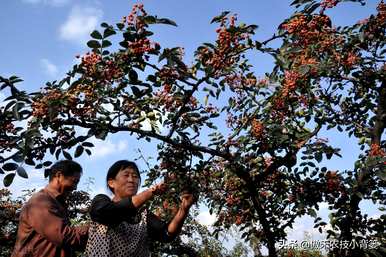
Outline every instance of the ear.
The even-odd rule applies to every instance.
[[[107,183],[110,188],[114,189],[115,184],[113,179],[109,179]]]

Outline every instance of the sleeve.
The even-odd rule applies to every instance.
[[[49,241],[58,246],[67,248],[80,249],[84,248],[88,237],[88,226],[70,226],[69,222],[64,213],[60,211],[59,207],[50,197],[41,195],[29,202],[27,209],[27,216],[29,223],[34,230]]]
[[[168,224],[159,219],[157,216],[150,212],[148,212],[147,217],[147,225],[148,233],[150,238],[156,241],[167,243],[171,242],[175,239],[177,235],[170,235],[168,232]]]
[[[136,216],[137,210],[133,204],[131,198],[127,198],[122,200],[118,202],[114,202],[106,195],[100,194],[95,196],[91,203],[90,210],[90,215],[92,220],[101,224],[106,225],[111,225],[118,224],[126,220],[131,217]]]

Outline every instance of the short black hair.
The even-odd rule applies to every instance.
[[[134,162],[126,160],[120,160],[116,162],[109,168],[109,169],[107,173],[106,180],[106,182],[107,186],[112,193],[114,193],[113,189],[108,185],[108,181],[111,179],[115,179],[116,176],[119,172],[120,171],[124,169],[129,168],[133,169],[137,174],[140,179],[140,174],[139,170],[137,166]]]
[[[70,160],[60,160],[52,165],[48,170],[49,181],[51,181],[59,171],[65,177],[73,176],[74,175],[78,173],[82,174],[83,170],[80,164],[74,161]]]

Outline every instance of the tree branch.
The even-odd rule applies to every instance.
[[[223,158],[229,160],[232,156],[225,152],[215,149],[203,146],[200,146],[185,142],[181,142],[174,140],[169,137],[158,134],[152,131],[145,131],[140,129],[124,126],[115,126],[107,123],[107,128],[110,132],[114,133],[122,131],[132,132],[144,137],[149,137],[157,139],[170,144],[176,147],[178,147],[193,151],[206,153]],[[95,128],[94,124],[88,123],[83,123],[76,119],[70,118],[70,119],[61,121],[61,124],[66,125],[78,126],[85,128]]]
[[[175,132],[177,123],[180,117],[185,111],[186,110],[185,107],[194,93],[198,89],[199,85],[207,79],[206,75],[205,77],[201,79],[195,84],[194,84],[192,89],[186,92],[183,103],[177,114],[174,117],[172,121],[171,129],[169,132],[167,137],[170,139],[174,132]]]
[[[386,124],[386,80],[384,79],[381,86],[379,90],[379,94],[377,104],[377,110],[375,119],[375,123],[371,133],[371,140],[372,144],[376,144],[380,145],[383,132],[385,130]]]

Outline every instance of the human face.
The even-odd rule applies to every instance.
[[[80,180],[81,174],[79,173],[75,173],[74,175],[70,176],[65,176],[61,173],[58,174],[59,192],[65,196],[66,196],[72,192],[72,191],[77,189],[77,186]]]
[[[109,186],[113,189],[115,197],[121,199],[134,196],[137,192],[140,181],[140,177],[139,176],[135,170],[129,167],[120,170],[114,179],[110,179],[108,182]]]

